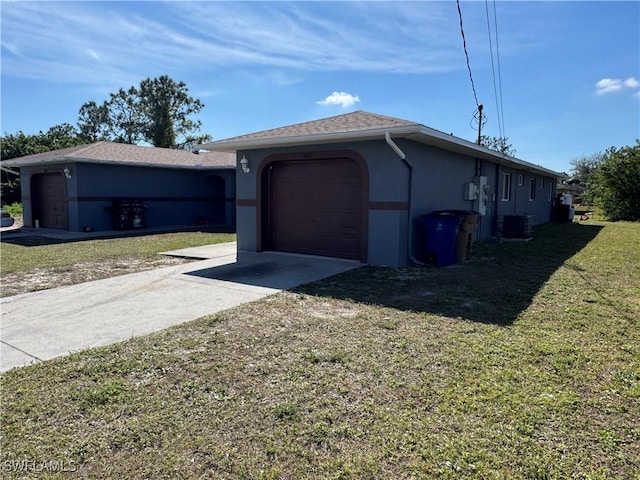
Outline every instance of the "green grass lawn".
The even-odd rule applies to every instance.
[[[1,462],[4,478],[32,477],[47,478],[409,479],[638,479],[640,448],[640,223],[588,223],[537,227],[532,242],[475,244],[471,262],[446,269],[366,267],[147,336],[7,372],[0,377],[2,408]],[[41,471],[52,460],[58,471]]]
[[[88,262],[100,263],[114,259],[125,259],[129,258],[144,259],[155,258],[159,252],[209,244],[235,241],[235,234],[228,234],[197,232],[179,232],[162,234],[131,236],[124,236],[120,238],[96,239],[79,241],[55,243],[43,245],[29,245],[26,238],[26,245],[15,243],[3,242],[1,248],[0,275],[11,273],[28,271],[37,268],[71,267],[77,264]],[[13,239],[9,237],[12,242],[20,242],[19,238]]]
[[[2,297],[79,283],[183,263],[191,260],[160,255],[160,252],[195,246],[235,241],[235,234],[196,232],[180,232],[176,233],[152,234],[77,241],[62,241],[39,236],[23,237],[9,236],[2,242],[0,268],[2,283],[0,293]]]

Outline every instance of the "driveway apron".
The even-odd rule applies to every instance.
[[[201,251],[205,260],[37,292],[28,293],[0,299],[2,318],[0,330],[0,371],[5,371],[88,348],[106,345],[143,335],[265,297],[283,290],[341,273],[362,266],[360,262],[303,255],[240,252],[236,259],[235,244],[222,244],[205,250],[166,252],[173,255],[198,257]]]

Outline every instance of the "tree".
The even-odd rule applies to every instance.
[[[29,135],[19,131],[15,134],[6,134],[0,138],[0,144],[1,160],[5,160],[70,147],[87,143],[85,139],[76,128],[69,124],[65,123],[51,127],[46,133],[41,131],[34,135]],[[2,170],[1,185],[2,204],[9,204],[20,201],[20,177]]]
[[[573,179],[583,184],[587,185],[591,176],[596,169],[604,160],[604,155],[601,151],[594,154],[574,159],[570,162],[572,167],[571,173],[572,179]]]
[[[569,179],[562,182],[572,187],[572,193],[577,194],[576,200],[589,206],[594,203],[594,192],[590,185],[590,181],[591,177],[597,168],[604,160],[604,154],[600,152],[574,159],[570,162],[572,166]]]
[[[174,148],[188,148],[194,144],[211,140],[211,136],[196,133],[202,122],[189,118],[201,111],[204,106],[200,101],[189,96],[187,86],[183,81],[177,83],[166,75],[158,78],[142,80],[138,88],[132,86],[127,90],[121,89],[101,105],[91,101],[81,106],[78,124],[82,134],[93,141],[106,140],[134,144],[147,142],[157,147]]]
[[[120,89],[115,93],[111,93],[109,99],[100,106],[93,101],[87,102],[80,108],[78,124],[81,133],[92,142],[106,140],[121,143],[136,144],[145,140],[144,132],[145,122],[137,89],[132,87],[128,90]]]
[[[619,148],[611,147],[605,152],[603,160],[597,167],[590,177],[590,183],[596,200],[603,209],[606,216],[613,221],[625,220],[630,221],[640,221],[640,140],[636,140],[636,145]]]
[[[513,157],[515,155],[516,151],[511,144],[508,143],[508,137],[493,137],[482,135],[480,139],[480,144],[485,147]]]
[[[97,105],[94,101],[90,101],[82,105],[82,106],[79,112],[78,127],[81,135],[91,143],[107,139],[108,137],[108,112],[104,105],[102,106]]]
[[[0,140],[1,159],[6,160],[32,154],[40,153],[70,147],[87,143],[86,140],[74,126],[65,123],[51,127],[46,133],[41,131],[34,135],[29,135],[20,131],[15,134],[5,134]]]

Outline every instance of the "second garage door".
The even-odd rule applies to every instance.
[[[64,229],[68,229],[67,206],[66,180],[62,173],[43,173],[33,175],[31,182],[31,191],[32,213],[34,221],[37,219],[42,228]]]
[[[362,182],[360,169],[357,163],[350,159],[284,161],[273,163],[267,170],[268,203],[266,240],[268,249],[279,251],[319,255],[352,259],[362,259]]]

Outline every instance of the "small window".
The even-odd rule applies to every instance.
[[[550,181],[548,183],[548,201],[551,201],[553,197],[553,183],[554,182]]]
[[[502,196],[501,201],[511,201],[511,177],[512,177],[511,173],[503,172],[502,175]]]
[[[519,173],[517,179],[518,177],[517,183],[518,181],[518,186],[523,186],[524,184],[524,175]]]
[[[535,178],[531,178],[530,181],[529,200],[530,201],[534,201],[536,196],[536,180]]]
[[[540,183],[540,189],[544,189],[545,180],[541,180]]]

